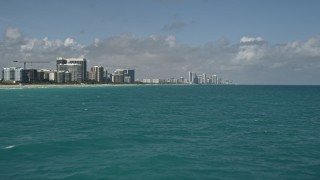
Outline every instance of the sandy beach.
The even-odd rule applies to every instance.
[[[31,84],[26,85],[22,85],[16,84],[17,85],[11,84],[13,85],[0,85],[0,89],[19,89],[36,88],[55,88],[72,87],[104,87],[111,86],[109,87],[116,86],[134,86],[137,84],[35,84],[29,85]]]

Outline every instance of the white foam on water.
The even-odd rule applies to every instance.
[[[9,145],[11,146],[7,146],[3,149],[10,149],[16,146],[14,145]]]

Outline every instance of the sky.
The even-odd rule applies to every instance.
[[[315,0],[179,0],[31,0],[0,0],[0,68],[22,65],[11,62],[15,60],[40,61],[47,61],[51,63],[28,64],[28,68],[55,68],[55,61],[57,57],[74,58],[87,58],[89,67],[97,65],[105,67],[110,73],[116,68],[132,68],[136,70],[136,77],[140,79],[147,78],[172,78],[187,77],[189,70],[198,74],[216,74],[224,80],[231,80],[237,84],[305,84],[320,85],[320,1]]]

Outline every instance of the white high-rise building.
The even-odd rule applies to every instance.
[[[188,77],[189,83],[193,83],[193,72],[189,72],[189,79]]]
[[[117,69],[114,72],[113,76],[112,74],[112,82],[119,83],[134,83],[135,79],[135,70],[129,69]]]
[[[117,83],[124,83],[124,70],[122,69],[116,69],[114,72],[113,76],[112,74],[112,82]]]
[[[62,71],[60,70],[68,71],[70,72],[72,77],[71,78],[72,81],[80,82],[87,81],[87,62],[85,58],[63,58],[59,57],[61,58],[57,58],[57,71]],[[75,75],[71,72],[76,72],[76,74]],[[68,65],[64,67],[60,65]],[[66,68],[71,68],[70,70]],[[80,75],[80,79],[79,77]],[[79,65],[81,66],[78,66]]]
[[[218,84],[218,82],[217,75],[212,75],[212,83],[214,84]]]
[[[15,79],[15,69],[17,68],[13,67],[9,67],[7,68],[3,68],[3,80],[6,81],[14,81]]]
[[[50,71],[49,74],[49,81],[56,82],[57,80],[57,71]]]
[[[207,78],[206,73],[203,73],[202,78],[202,84],[207,84]]]
[[[23,68],[16,68],[15,71],[15,81],[22,81],[23,79]]]
[[[22,81],[23,77],[23,68],[17,67],[9,67],[7,68],[3,68],[3,80],[6,81]]]
[[[103,80],[104,72],[104,68],[101,66],[95,66],[91,67],[91,69],[89,73],[89,80],[92,80],[98,82],[102,82]]]
[[[71,82],[83,82],[83,68],[81,64],[68,63],[66,64],[58,64],[58,70],[56,71],[67,71],[71,73]]]

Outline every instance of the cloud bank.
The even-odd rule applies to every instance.
[[[147,37],[138,37],[133,34],[123,34],[116,36],[103,39],[94,39],[92,43],[88,45],[84,45],[77,42],[75,38],[57,39],[50,39],[46,37],[40,39],[36,38],[26,37],[21,33],[19,29],[10,27],[5,30],[3,38],[0,42],[0,51],[1,57],[0,64],[0,68],[12,66],[18,66],[11,61],[23,58],[34,61],[52,61],[47,65],[54,70],[56,57],[87,57],[89,66],[100,65],[105,67],[110,71],[118,67],[136,68],[137,78],[154,78],[187,77],[188,71],[214,74],[241,84],[320,84],[320,36],[315,36],[303,41],[299,40],[282,44],[271,45],[261,37],[241,37],[238,43],[231,43],[225,39],[209,42],[200,46],[193,46],[181,43],[177,40],[175,36],[167,36],[151,35]]]

